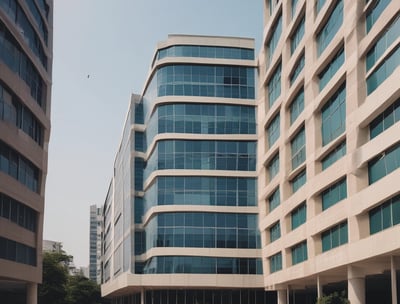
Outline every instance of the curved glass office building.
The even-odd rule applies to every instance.
[[[254,40],[237,38],[174,35],[158,45],[143,95],[134,95],[131,102],[119,150],[115,160],[114,173],[104,208],[103,278],[102,295],[113,299],[113,303],[208,303],[212,304],[229,303],[250,303],[263,304],[275,299],[275,295],[264,291],[258,221],[256,160],[257,137],[256,133]]]
[[[42,280],[42,240],[45,186],[49,137],[50,133],[50,111],[52,60],[52,31],[53,1],[49,0],[0,1],[0,298],[2,303],[37,303],[37,286]]]

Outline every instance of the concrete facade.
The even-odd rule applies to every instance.
[[[42,241],[45,185],[47,170],[47,159],[50,128],[53,27],[53,1],[12,1],[0,2],[0,243],[0,296],[2,303],[37,303],[37,285],[42,281]]]
[[[265,25],[262,49],[259,56],[258,133],[258,186],[262,253],[264,265],[264,285],[267,290],[278,290],[279,303],[315,303],[315,298],[335,290],[346,290],[351,303],[398,303],[398,292],[400,241],[398,182],[400,178],[398,144],[400,140],[399,129],[400,67],[399,47],[400,29],[399,25],[400,1],[356,1],[352,0],[334,1],[279,1],[269,0],[264,2]],[[295,100],[303,94],[302,103]],[[276,192],[280,199],[276,200]]]
[[[90,205],[90,221],[89,244],[89,278],[99,284],[101,283],[101,251],[102,239],[103,215],[103,208],[99,208],[95,205]]]

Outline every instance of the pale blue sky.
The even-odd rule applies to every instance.
[[[258,52],[263,30],[262,23],[263,0],[54,0],[54,30],[52,108],[52,126],[49,153],[49,164],[46,189],[46,201],[44,231],[44,238],[62,242],[67,253],[73,255],[76,266],[87,266],[89,259],[89,206],[93,204],[102,205],[111,179],[115,154],[117,150],[131,93],[141,93],[157,42],[167,39],[168,34],[194,34],[250,37],[255,38]]]

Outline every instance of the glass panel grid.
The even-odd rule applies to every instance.
[[[324,170],[331,166],[334,163],[346,154],[346,143],[345,141],[341,143],[321,161],[322,165],[322,170]]]
[[[340,28],[343,22],[343,0],[338,0],[335,7],[331,13],[327,21],[317,36],[318,56],[322,54],[322,53],[326,48],[332,40]]]
[[[271,181],[278,173],[279,171],[279,153],[277,153],[273,158],[268,165],[269,180]]]
[[[384,112],[380,114],[371,122],[369,126],[370,128],[370,138],[372,139],[374,138],[392,126],[399,121],[400,121],[400,99],[396,101],[387,108]]]
[[[275,70],[271,78],[268,83],[268,97],[269,107],[271,108],[275,101],[277,100],[281,93],[281,63],[280,63]]]
[[[323,146],[327,144],[336,138],[345,131],[346,123],[346,90],[344,84],[328,101],[321,110],[322,120],[321,135],[322,133],[322,144]]]
[[[307,248],[307,242],[305,241],[302,242],[296,245],[291,248],[292,258],[292,265],[295,265],[302,262],[307,260],[308,259]]]
[[[335,56],[328,64],[326,68],[318,75],[319,79],[319,88],[321,92],[323,89],[329,82],[344,63],[344,49],[341,49]]]
[[[325,252],[339,246],[347,243],[348,241],[348,229],[347,222],[344,222],[340,224],[333,227],[326,231],[321,234],[322,248],[322,252]]]
[[[271,195],[268,199],[269,203],[269,210],[270,212],[278,206],[279,206],[280,202],[280,192],[278,187]]]
[[[347,187],[346,178],[344,178],[331,186],[322,192],[321,196],[322,202],[322,209],[323,211],[334,205],[344,199],[347,198]]]
[[[304,91],[302,88],[301,90],[296,96],[292,102],[290,106],[290,123],[293,124],[294,122],[304,109]]]
[[[305,26],[305,16],[303,16],[295,31],[291,37],[291,54],[293,54],[304,36]]]
[[[280,135],[280,114],[276,115],[270,123],[267,128],[268,140],[269,148],[271,148],[275,142],[276,142]]]
[[[297,61],[293,70],[291,74],[290,75],[290,85],[292,85],[296,80],[302,71],[304,67],[305,63],[305,61],[304,52],[298,61]]]
[[[273,26],[273,28],[271,32],[273,33],[268,42],[267,41],[268,60],[269,64],[271,62],[274,52],[280,39],[281,34],[282,30],[282,15],[280,15],[279,18]]]
[[[273,273],[282,269],[282,253],[280,252],[274,255],[269,257],[270,267],[270,273]]]
[[[389,174],[400,167],[400,145],[398,142],[396,145],[383,152],[370,161],[369,160],[368,166],[369,180],[369,184],[372,184]]]
[[[294,193],[306,183],[306,170],[302,170],[297,176],[295,176],[291,182],[292,188],[292,192]]]
[[[303,203],[292,211],[291,214],[291,229],[293,230],[295,229],[306,222],[306,216],[307,218],[306,211],[306,204],[305,202]]]
[[[292,161],[291,159],[292,165],[292,170],[293,170],[299,166],[304,162],[306,157],[305,136],[305,131],[304,127],[303,127],[294,138],[291,142],[291,147]]]
[[[281,236],[280,226],[280,222],[278,220],[278,222],[271,226],[269,230],[270,234],[270,241],[271,243],[280,238]]]
[[[390,0],[377,0],[374,5],[372,9],[367,13],[366,18],[366,27],[367,33],[369,32],[377,20],[385,9],[389,4],[392,1]]]

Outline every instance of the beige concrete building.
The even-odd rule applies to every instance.
[[[37,303],[37,287],[42,279],[42,239],[45,185],[47,169],[47,158],[50,128],[50,112],[52,57],[52,28],[53,4],[52,0],[28,0],[24,1],[10,0],[0,2],[0,303]]]
[[[400,80],[400,1],[394,0],[367,1],[355,0],[296,0],[288,1],[266,0],[263,48],[259,56],[258,133],[258,186],[264,281],[266,290],[278,290],[278,303],[314,303],[317,296],[334,291],[345,290],[351,303],[397,303],[399,299],[400,209]]]

